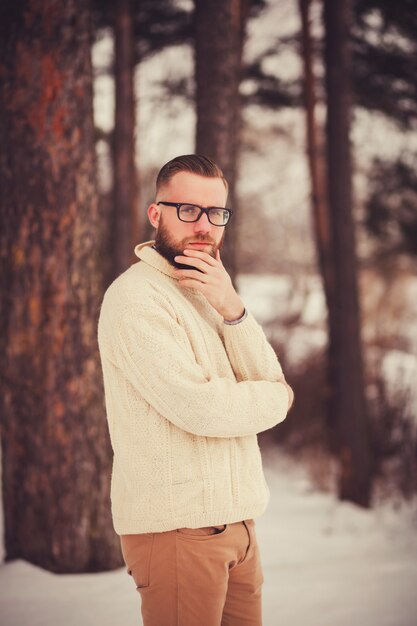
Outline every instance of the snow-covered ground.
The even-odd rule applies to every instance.
[[[408,505],[397,503],[397,510],[390,504],[375,504],[371,510],[364,510],[351,504],[338,502],[332,492],[320,492],[314,487],[306,465],[294,461],[283,453],[264,454],[266,478],[271,492],[271,499],[265,515],[255,520],[265,579],[263,591],[264,626],[417,626],[417,501]],[[112,572],[77,575],[55,575],[20,559],[0,565],[0,624],[6,626],[112,626],[117,623],[126,626],[142,624],[140,612],[140,595],[123,567]]]

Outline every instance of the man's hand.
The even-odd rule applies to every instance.
[[[175,269],[174,274],[179,280],[179,285],[197,289],[206,297],[208,301],[217,311],[222,317],[228,321],[234,321],[238,319],[243,315],[245,307],[241,299],[235,290],[228,274],[222,263],[219,250],[217,250],[215,259],[206,252],[192,249],[184,249],[184,255],[175,256],[175,260],[183,264],[189,264],[201,270],[191,269],[187,270],[183,269]]]

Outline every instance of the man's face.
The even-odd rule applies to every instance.
[[[153,226],[157,228],[155,239],[155,244],[159,252],[174,266],[180,268],[192,269],[191,265],[175,262],[174,257],[178,255],[183,255],[183,250],[187,248],[206,252],[215,258],[217,249],[221,249],[225,234],[225,227],[212,225],[208,220],[207,215],[203,214],[197,222],[186,223],[178,219],[176,207],[155,204],[159,201],[191,203],[204,207],[214,206],[226,207],[227,193],[222,178],[209,178],[186,172],[179,172],[164,186],[159,190],[155,202],[148,209],[148,216]],[[206,245],[192,245],[196,242],[202,242]]]

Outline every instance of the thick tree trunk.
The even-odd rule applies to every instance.
[[[119,0],[114,4],[115,20],[115,114],[114,143],[114,198],[112,239],[111,250],[114,257],[113,279],[126,269],[137,259],[134,254],[134,245],[140,240],[137,202],[138,194],[137,177],[135,163],[135,118],[133,12],[132,0]]]
[[[195,61],[197,122],[196,133],[196,152],[204,154],[212,158],[219,164],[229,184],[228,206],[236,210],[236,178],[241,118],[240,111],[241,107],[239,89],[241,74],[241,60],[245,28],[248,12],[248,0],[214,0],[210,2],[203,0],[195,0]],[[222,254],[222,259],[233,281],[236,276],[237,222],[239,215],[238,209],[226,231]]]
[[[0,185],[1,237],[0,396],[3,496],[6,560],[20,558],[55,572],[87,572],[113,568],[121,564],[120,547],[111,522],[109,491],[112,456],[105,414],[96,331],[101,295],[100,262],[96,237],[98,221],[92,105],[92,82],[90,56],[90,14],[88,1],[26,0],[17,4],[6,0],[1,6],[0,109],[1,118]]]
[[[348,41],[348,31],[350,22],[350,0],[325,0],[324,5],[326,40],[325,52],[326,58],[326,80],[328,104],[327,123],[328,167],[328,192],[332,217],[331,221],[334,253],[335,275],[333,306],[330,310],[330,364],[334,394],[332,398],[333,415],[336,420],[341,468],[339,479],[339,496],[365,506],[369,505],[371,487],[369,429],[364,390],[364,382],[362,358],[354,224],[352,213],[352,178],[350,136],[350,112],[351,104],[349,74],[350,60]]]

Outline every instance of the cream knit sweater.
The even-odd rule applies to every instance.
[[[111,506],[114,529],[118,535],[167,531],[182,527],[196,527],[229,523],[260,516],[265,510],[271,495],[263,473],[261,456],[256,434],[271,428],[285,419],[290,398],[286,386],[279,381],[282,376],[281,366],[261,327],[250,312],[243,321],[229,326],[197,289],[180,286],[170,263],[151,246],[156,242],[152,240],[136,245],[135,252],[140,260],[116,278],[106,291],[102,302],[98,325],[98,339],[103,375],[108,426],[114,455],[111,480]]]

